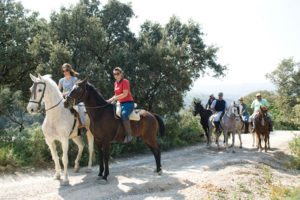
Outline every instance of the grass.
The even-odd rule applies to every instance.
[[[268,184],[271,184],[271,175],[269,167],[265,165],[264,164],[262,168],[263,170],[265,175],[266,181]]]
[[[245,185],[241,183],[236,183],[238,184],[241,191],[242,192],[249,194],[252,192],[245,186]]]

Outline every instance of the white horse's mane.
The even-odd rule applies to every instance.
[[[55,89],[54,88],[58,91],[56,92],[59,92],[58,86],[54,80],[52,79],[52,75],[51,74],[47,74],[43,76],[42,77],[42,81],[44,81],[50,84],[51,88]]]

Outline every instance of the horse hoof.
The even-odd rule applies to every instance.
[[[99,182],[99,184],[103,185],[107,184],[107,180],[103,179],[100,179]]]
[[[159,176],[161,176],[163,172],[162,171],[161,169],[159,172],[157,172]]]
[[[232,153],[236,153],[233,149],[232,152]]]
[[[78,173],[80,168],[78,167],[76,168],[74,168],[74,172],[77,173]]]
[[[242,149],[242,146],[238,147],[241,149]]]
[[[61,178],[59,174],[55,175],[53,179],[56,180],[60,180],[60,178]]]
[[[91,173],[93,171],[91,167],[89,167],[84,171],[87,173]]]
[[[61,185],[64,186],[69,186],[69,180],[65,180],[61,182]]]
[[[103,178],[103,176],[99,176],[98,175],[97,180],[102,180]]]

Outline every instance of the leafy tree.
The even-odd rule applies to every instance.
[[[21,106],[21,93],[20,91],[12,92],[9,88],[5,87],[5,88],[0,89],[0,97],[1,95],[0,102],[0,106],[0,115],[4,116],[12,122],[18,125],[19,125],[19,131],[22,131],[24,128],[24,121],[23,116],[24,112]],[[5,107],[3,106],[4,104],[5,106]]]
[[[278,65],[277,69],[270,73],[266,75],[277,87],[277,92],[278,96],[276,99],[276,103],[280,109],[280,115],[284,117],[282,117],[282,121],[294,124],[298,129],[300,126],[299,116],[298,112],[300,103],[300,75],[300,64],[295,62],[292,57],[288,59],[283,59],[279,65]]]
[[[36,66],[28,49],[29,46],[33,41],[34,36],[45,26],[45,20],[40,20],[37,13],[31,13],[23,8],[22,4],[8,0],[4,0],[0,2],[0,79],[0,90],[1,96],[0,113],[0,117],[3,116],[18,124],[23,128],[21,115],[17,114],[20,110],[19,104],[20,105],[24,99],[28,98],[29,94],[25,92],[21,95],[20,91],[28,91],[29,86],[31,81],[28,77],[29,72],[35,70]],[[15,102],[20,100],[21,102]]]
[[[147,21],[142,25],[138,40],[138,62],[131,72],[136,77],[132,79],[134,95],[138,102],[141,102],[143,107],[155,112],[168,114],[176,112],[183,106],[183,96],[190,88],[194,80],[200,77],[201,73],[204,74],[207,68],[211,68],[215,72],[215,76],[222,76],[226,67],[216,63],[216,56],[217,48],[213,47],[207,47],[202,40],[202,33],[199,25],[191,21],[187,24],[182,24],[177,17],[171,17],[168,24],[164,27],[158,24]]]
[[[27,51],[28,47],[32,42],[34,37],[44,24],[44,20],[38,20],[37,18],[38,14],[33,12],[30,16],[28,11],[24,9],[21,3],[16,3],[10,0],[0,1],[0,45],[1,45],[0,52],[0,85],[8,85],[14,88],[14,90],[20,89],[24,89],[24,86],[28,86],[23,82],[27,83],[28,77],[27,76],[29,72],[34,70],[36,66],[33,65],[33,61],[31,56],[29,52]]]
[[[272,82],[277,87],[277,91],[280,95],[287,96],[291,96],[300,98],[300,88],[299,90],[300,82],[300,63],[296,63],[293,59],[294,58],[291,58],[287,59],[283,59],[277,68],[277,69],[270,73],[266,75]]]
[[[38,72],[42,74],[50,73],[56,81],[62,76],[61,67],[63,63],[68,62],[80,73],[80,78],[88,76],[91,83],[95,85],[107,99],[113,94],[113,83],[112,68],[118,65],[125,70],[126,76],[130,81],[134,98],[141,107],[160,114],[172,114],[180,109],[183,103],[183,96],[190,88],[194,80],[204,74],[208,68],[213,70],[216,77],[224,75],[226,67],[217,63],[217,47],[207,46],[202,39],[203,34],[198,23],[191,21],[185,25],[176,17],[171,17],[169,23],[165,26],[147,21],[142,26],[138,38],[129,30],[129,23],[134,14],[130,4],[124,4],[116,0],[111,0],[100,10],[100,2],[96,0],[82,0],[77,4],[68,8],[63,7],[60,11],[51,14],[49,23],[42,19],[37,19],[38,14],[34,13],[27,17],[26,13],[21,4],[8,1],[1,5],[14,14],[1,21],[5,24],[14,27],[0,30],[18,30],[21,34],[12,33],[7,35],[11,41],[7,42],[7,49],[12,46],[11,55],[17,55],[16,60],[6,56],[6,64],[0,60],[2,73],[7,78],[3,82],[17,86],[12,91],[18,88],[28,90],[31,80],[26,76],[31,72]],[[5,75],[7,69],[9,69],[10,76]],[[22,77],[17,81],[13,81],[16,77]],[[28,93],[22,97],[28,97]],[[13,40],[18,41],[16,45]]]

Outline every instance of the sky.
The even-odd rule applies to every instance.
[[[207,45],[213,45],[219,48],[218,54],[218,62],[229,67],[225,77],[220,79],[215,79],[208,75],[201,77],[195,81],[191,90],[193,92],[212,93],[210,92],[226,91],[234,93],[248,93],[255,90],[262,89],[274,89],[274,86],[266,79],[265,75],[275,70],[282,59],[293,57],[296,61],[300,61],[300,42],[299,38],[300,34],[300,1],[296,0],[203,0],[183,0],[179,1],[171,0],[119,0],[124,3],[130,3],[136,16],[130,21],[130,27],[133,32],[138,34],[140,25],[148,20],[165,25],[171,16],[175,15],[184,23],[192,20],[200,25],[204,34],[204,40]],[[69,6],[76,3],[80,0],[23,0],[21,1],[25,8],[39,12],[41,17],[49,19],[51,11],[59,11],[60,6]],[[106,4],[107,0],[101,2],[102,5]]]

